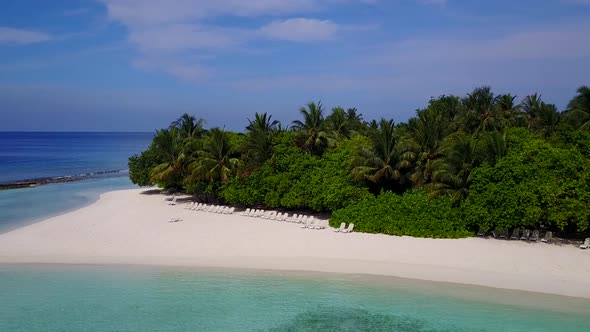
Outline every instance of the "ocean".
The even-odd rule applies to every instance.
[[[413,331],[590,331],[590,300],[486,288],[381,277],[298,272],[122,266],[42,265],[22,265],[0,264],[0,331]],[[153,134],[93,133],[0,133],[0,182],[37,178],[66,176],[116,171],[102,175],[91,175],[83,181],[0,191],[0,233],[91,203],[103,192],[134,187],[125,173],[128,157],[146,148]]]
[[[401,279],[350,275],[236,270],[213,270],[145,267],[83,266],[0,266],[0,331],[377,331],[514,331],[561,331],[588,331],[590,324],[590,302],[561,297]]]
[[[113,190],[135,188],[128,178],[127,163],[129,157],[146,149],[151,141],[154,133],[36,132],[0,132],[0,184],[24,180],[46,178],[83,176],[85,180],[76,182],[51,184],[30,188],[0,190],[0,233],[13,229],[44,218],[84,206],[96,200],[101,193]]]

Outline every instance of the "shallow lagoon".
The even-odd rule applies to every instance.
[[[214,331],[513,331],[588,331],[590,324],[590,300],[451,284],[426,282],[395,278],[298,272],[280,272],[268,271],[110,266],[29,265],[1,265],[0,270],[0,299],[3,308],[0,312],[0,331],[180,331],[189,330]]]

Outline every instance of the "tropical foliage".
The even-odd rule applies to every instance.
[[[590,197],[590,87],[583,86],[578,89],[565,110],[559,111],[555,105],[546,103],[538,93],[520,99],[510,94],[495,94],[490,87],[480,87],[463,97],[447,95],[432,99],[407,122],[397,123],[392,119],[366,120],[356,108],[333,107],[328,113],[321,102],[307,104],[299,109],[298,116],[288,129],[267,113],[255,113],[242,134],[215,128],[204,129],[205,121],[185,113],[165,129],[157,130],[149,149],[129,159],[130,178],[134,183],[144,186],[152,185],[184,191],[201,197],[239,205],[332,213],[331,225],[336,226],[341,222],[355,222],[357,231],[430,237],[463,237],[478,229],[488,230],[519,227],[546,228],[566,235],[589,230],[590,216],[587,207]]]

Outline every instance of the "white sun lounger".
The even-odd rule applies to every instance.
[[[176,197],[175,195],[172,199],[172,200],[169,201],[168,205],[176,205]]]
[[[322,230],[326,228],[326,225],[327,221],[325,220],[317,220],[314,228],[317,230]]]
[[[288,213],[284,213],[283,216],[282,222],[283,221],[290,222],[291,218],[290,218]]]
[[[290,222],[296,222],[297,220],[298,214],[293,214],[293,216],[287,220]]]
[[[235,207],[231,207],[228,212],[228,214],[233,214],[235,210]]]
[[[168,219],[169,224],[170,223],[173,223],[182,221],[182,218],[172,218]]]
[[[354,227],[354,223],[350,223],[347,229],[342,230],[341,232],[344,233],[349,233],[353,232]]]
[[[580,244],[580,249],[589,249],[590,247],[590,238],[586,238],[583,244],[581,246]]]
[[[339,228],[337,228],[333,231],[337,232],[341,232],[345,229],[346,225],[345,222],[342,222]]]
[[[301,219],[301,224],[302,222],[301,228],[307,228],[308,225],[311,220],[306,217],[308,216],[303,216]]]
[[[255,217],[258,213],[259,210],[257,209],[253,209],[250,214],[249,216],[251,217]]]
[[[311,217],[308,217],[308,221],[307,228],[309,229],[313,229],[315,226],[316,221],[314,217],[313,216],[309,216]]]
[[[189,209],[193,207],[195,203],[196,202],[191,202],[193,203],[190,203],[184,206],[184,209]]]
[[[250,208],[248,208],[243,212],[240,214],[243,216],[248,216],[250,212]]]

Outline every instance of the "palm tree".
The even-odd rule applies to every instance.
[[[329,146],[331,139],[326,130],[326,122],[323,113],[323,108],[321,102],[316,103],[312,102],[305,107],[301,107],[299,111],[303,117],[303,121],[297,120],[292,122],[292,129],[300,132],[299,133],[298,143],[302,147],[309,153],[313,155],[321,155]]]
[[[176,127],[157,131],[152,143],[152,149],[161,161],[163,162],[153,168],[150,173],[151,181],[164,185],[164,187],[169,187],[180,186],[185,169],[184,168],[186,157],[183,150],[183,141],[181,137],[180,132]]]
[[[528,121],[528,129],[536,129],[540,127],[539,122],[538,116],[540,115],[542,102],[541,95],[534,93],[536,94],[529,95],[525,97],[521,104],[521,108],[523,112],[526,116]]]
[[[332,109],[332,113],[326,118],[326,122],[327,126],[334,134],[334,136],[341,137],[349,137],[350,133],[350,130],[346,113],[342,107],[336,107]]]
[[[454,204],[458,205],[461,201],[467,197],[472,178],[472,170],[476,167],[479,160],[477,141],[473,137],[462,132],[458,132],[449,136],[445,141],[442,150],[445,156],[433,162],[433,182],[425,186],[432,197],[445,196],[450,196]]]
[[[201,138],[205,132],[204,125],[206,121],[202,119],[198,119],[194,116],[186,113],[170,124],[170,127],[174,127],[178,129],[181,137],[186,138]]]
[[[207,181],[211,183],[219,182],[224,183],[228,181],[233,173],[237,168],[239,160],[236,156],[237,149],[235,146],[231,146],[229,137],[224,130],[217,128],[212,128],[205,138],[203,149],[197,152],[197,159],[189,165],[191,172],[190,180],[195,181]]]
[[[255,117],[253,121],[248,119],[249,124],[246,128],[247,132],[244,149],[245,153],[244,159],[253,166],[260,166],[273,155],[273,135],[278,129],[280,122],[276,120],[272,120],[272,116],[268,116],[267,113],[255,113]]]
[[[520,110],[520,106],[515,104],[516,96],[509,94],[504,94],[496,97],[496,106],[498,110],[498,119],[500,123],[500,127],[503,128],[509,127],[517,125],[524,125],[525,119],[523,115]]]
[[[393,120],[381,119],[377,130],[371,131],[370,138],[372,144],[372,148],[364,147],[356,152],[351,163],[352,168],[351,173],[354,178],[358,180],[366,179],[375,184],[381,185],[390,186],[396,181],[400,181],[402,177],[401,169],[402,165],[396,145],[395,130],[395,125]]]
[[[417,118],[411,118],[406,126],[406,134],[400,143],[402,152],[401,159],[405,161],[412,166],[410,178],[416,187],[421,187],[432,180],[433,162],[441,156],[440,149],[440,145],[449,130],[449,120],[440,108],[429,108],[422,110],[417,110]]]
[[[363,118],[361,113],[358,113],[358,110],[355,108],[349,108],[346,112],[346,119],[348,126],[349,130],[352,132],[360,132],[363,128],[364,127],[363,122]]]
[[[472,173],[473,169],[485,161],[489,162],[493,164],[506,155],[507,149],[506,132],[494,131],[481,133],[478,138],[461,132],[457,132],[450,135],[446,138],[441,146],[440,152],[445,156],[434,161],[432,165],[433,169],[433,178],[431,183],[425,185],[425,187],[430,193],[431,197],[446,196],[450,196],[456,206],[468,196],[469,190],[472,180]]]
[[[463,100],[463,104],[466,106],[466,110],[463,114],[462,122],[463,124],[463,130],[467,132],[472,132],[476,134],[487,131],[495,130],[501,127],[500,121],[496,106],[496,99],[489,86],[483,86],[485,87],[477,88]]]
[[[581,86],[577,91],[577,95],[569,102],[567,116],[575,119],[575,124],[576,128],[581,129],[590,129],[590,86]]]

